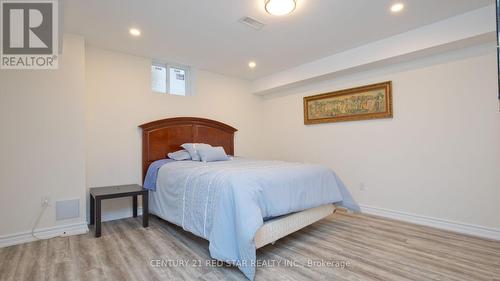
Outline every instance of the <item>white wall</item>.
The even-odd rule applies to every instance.
[[[369,72],[357,74],[311,85],[267,98],[264,103],[265,135],[269,137],[267,153],[277,159],[322,163],[335,169],[361,205],[375,207],[487,227],[500,229],[500,136],[500,116],[497,98],[496,54],[494,46],[482,46]],[[306,126],[303,123],[303,97],[310,95],[374,83],[393,80],[394,119],[348,122]],[[362,182],[365,186],[365,191],[359,190]]]
[[[112,52],[90,46],[86,47],[86,76],[87,80],[86,99],[87,181],[87,187],[134,183],[141,183],[141,133],[137,125],[164,118],[183,116],[205,117],[226,123],[238,129],[235,139],[235,154],[243,156],[258,157],[261,150],[261,121],[260,113],[261,99],[249,93],[249,82],[204,71],[196,71],[196,80],[195,95],[186,97],[161,94],[151,92],[150,67],[150,59]],[[119,217],[125,209],[130,213],[130,199],[117,199],[103,204],[104,217]]]
[[[53,203],[43,217],[39,227],[47,228],[70,224],[84,224],[88,187],[141,182],[141,135],[137,126],[148,121],[177,116],[196,116],[219,120],[237,128],[236,155],[322,163],[336,170],[360,204],[499,229],[500,225],[497,215],[500,211],[500,115],[497,102],[496,57],[493,46],[482,46],[385,68],[302,86],[265,99],[250,94],[249,82],[204,71],[197,71],[196,96],[182,97],[157,94],[150,91],[149,59],[84,46],[83,38],[66,34],[59,71],[0,71],[0,120],[3,132],[0,144],[0,236],[29,231],[39,211],[42,196],[48,196],[53,200],[78,198],[82,203],[79,219],[56,222]],[[392,79],[394,88],[394,119],[303,126],[302,97]],[[112,212],[122,216],[124,210],[130,210],[129,199],[104,203],[104,216],[113,217]],[[365,192],[359,189],[360,183],[365,183]]]
[[[85,221],[85,153],[84,122],[84,87],[85,82],[84,41],[82,37],[71,35],[64,35],[64,52],[60,59],[59,70],[0,70],[0,125],[2,132],[0,143],[0,236],[30,231],[36,217],[40,213],[42,196],[49,196],[52,202],[40,221],[39,228],[47,228],[63,225],[81,223]],[[56,222],[54,202],[62,199],[80,199],[80,218]]]

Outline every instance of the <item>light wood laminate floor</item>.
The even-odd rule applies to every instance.
[[[500,242],[491,241],[365,215],[338,213],[259,250],[257,254],[262,266],[257,269],[256,280],[451,280],[500,280]],[[206,265],[210,260],[207,242],[190,234],[175,226],[153,216],[149,228],[142,228],[140,217],[103,223],[102,238],[95,238],[90,234],[44,240],[0,249],[0,280],[194,280],[247,280],[235,267]],[[188,265],[181,264],[180,260],[188,261]],[[347,266],[342,267],[341,261],[347,262]]]

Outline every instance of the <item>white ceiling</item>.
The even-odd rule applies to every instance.
[[[131,54],[190,65],[202,69],[247,79],[255,79],[374,41],[413,29],[421,26],[494,3],[494,0],[400,0],[407,6],[401,14],[393,15],[388,11],[394,0],[297,0],[298,6],[292,15],[281,17],[274,17],[266,14],[263,8],[264,0],[68,0],[64,0],[64,31],[84,35],[88,44]],[[249,16],[267,24],[262,30],[256,31],[237,22],[244,16]],[[141,38],[132,38],[127,31],[131,27],[138,27],[142,32]],[[250,60],[257,61],[257,68],[250,70],[247,65]]]

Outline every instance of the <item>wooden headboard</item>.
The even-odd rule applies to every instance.
[[[143,180],[148,168],[151,163],[157,160],[166,158],[168,153],[183,149],[179,146],[185,143],[206,143],[215,146],[222,146],[228,155],[234,155],[234,133],[238,130],[230,126],[220,122],[208,119],[189,117],[180,117],[176,118],[170,118],[151,122],[139,126],[143,130],[142,137],[143,142],[142,147],[142,162]]]

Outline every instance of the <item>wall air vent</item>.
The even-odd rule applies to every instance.
[[[80,216],[79,211],[79,199],[71,199],[73,200],[68,200],[56,201],[56,220],[62,220],[66,219],[77,218]]]
[[[262,23],[252,18],[248,17],[244,17],[240,19],[239,22],[248,26],[256,30],[261,30],[265,25]]]

